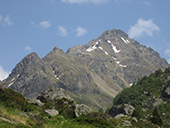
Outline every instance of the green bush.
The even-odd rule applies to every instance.
[[[159,113],[157,108],[155,108],[153,112],[153,118],[151,118],[152,123],[157,124],[160,126],[164,125],[163,124],[163,121]]]

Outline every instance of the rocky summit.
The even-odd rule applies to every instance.
[[[138,79],[149,75],[158,69],[164,69],[170,66],[165,59],[161,58],[159,54],[152,49],[152,48],[141,45],[136,41],[132,39],[130,39],[126,33],[120,30],[113,29],[105,31],[102,35],[95,39],[94,39],[87,44],[74,47],[69,49],[66,53],[62,50],[56,47],[48,54],[44,58],[40,58],[36,53],[32,53],[23,58],[16,66],[11,73],[8,78],[2,81],[4,87],[11,88],[23,94],[26,98],[33,99],[43,92],[48,89],[54,89],[61,88],[65,90],[73,99],[77,101],[87,105],[94,110],[98,110],[100,108],[105,109],[112,104],[113,100],[112,99],[123,89],[132,85],[132,83],[137,82]]]

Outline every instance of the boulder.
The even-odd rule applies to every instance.
[[[125,120],[122,126],[124,127],[128,127],[132,126],[131,122],[126,120]]]
[[[60,113],[56,110],[54,109],[46,109],[45,112],[47,115],[56,116]]]
[[[85,115],[92,112],[90,108],[86,105],[82,104],[77,104],[73,107],[75,107],[74,112],[75,112],[75,116],[78,117],[82,116],[80,115]]]
[[[45,104],[43,103],[38,99],[33,99],[28,101],[31,105],[32,104],[39,106],[43,106]]]
[[[136,117],[134,117],[133,116],[132,121],[137,123],[138,121]]]
[[[119,114],[114,117],[116,119],[120,119],[122,117],[126,117],[128,116],[123,114]]]
[[[123,104],[125,105],[120,104],[122,105],[116,105],[111,108],[108,113],[110,115],[113,117],[119,114],[130,115],[132,114],[135,108],[133,106],[129,104]]]
[[[73,101],[73,98],[70,97],[65,90],[61,88],[56,88],[58,89],[51,89],[47,90],[40,94],[37,98],[38,99],[42,102],[44,103],[47,102],[48,99],[52,100],[56,101],[54,100],[65,98]]]
[[[154,101],[153,106],[155,107],[161,104],[163,101],[162,99],[155,99],[155,103]]]

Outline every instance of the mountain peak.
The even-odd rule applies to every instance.
[[[137,81],[137,79],[142,77],[147,76],[159,68],[164,69],[170,66],[166,61],[159,56],[155,51],[151,49],[141,45],[136,41],[132,39],[128,38],[127,34],[121,30],[114,29],[105,31],[101,36],[91,41],[87,44],[81,46],[81,45],[71,48],[65,53],[59,47],[54,47],[52,51],[45,56],[44,58],[40,59],[36,53],[32,53],[25,57],[15,68],[10,76],[4,82],[4,86],[12,88],[23,93],[27,98],[32,98],[47,89],[52,88],[62,88],[68,91],[69,95],[71,96],[79,102],[80,101],[96,109],[100,107],[106,109],[106,106],[112,105],[112,98],[125,87],[129,87],[132,83]],[[87,98],[89,101],[87,104]]]
[[[119,29],[113,29],[111,30],[107,30],[99,37],[103,37],[108,36],[110,37],[117,36],[128,38],[128,35],[123,31]]]
[[[52,51],[63,53],[65,52],[61,49],[57,47],[54,47]]]

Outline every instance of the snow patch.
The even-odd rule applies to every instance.
[[[104,49],[100,46],[99,45],[99,49],[103,50]]]
[[[124,42],[124,43],[128,44],[130,42],[126,40],[122,37],[121,38]]]
[[[14,77],[11,81],[11,82],[15,80],[15,79]]]
[[[127,65],[125,65],[119,64],[120,67],[127,67]]]
[[[134,84],[132,83],[128,85],[132,86]]]
[[[19,74],[16,76],[19,77],[21,75]]]
[[[109,54],[105,51],[103,49],[100,45],[99,48],[100,49],[107,55]]]
[[[120,61],[117,61],[117,64],[120,64]]]
[[[113,57],[112,57],[115,61],[117,59]]]
[[[60,79],[59,78],[56,74],[55,77],[56,79]]]
[[[9,84],[8,87],[9,87],[15,82],[13,82]]]
[[[97,41],[96,44],[94,46],[90,47],[85,51],[90,52],[96,49],[97,47],[95,46],[99,43]]]
[[[122,65],[120,62],[120,61],[115,62],[121,67],[127,67],[127,65]],[[111,57],[115,60],[117,59],[115,58]]]
[[[129,43],[131,42],[129,40],[125,40]]]
[[[115,53],[119,53],[120,51],[121,50],[117,50],[117,48],[112,44],[111,43],[112,48]]]
[[[110,40],[106,41],[111,44],[111,41]]]
[[[109,54],[105,51],[104,51],[107,56]]]

